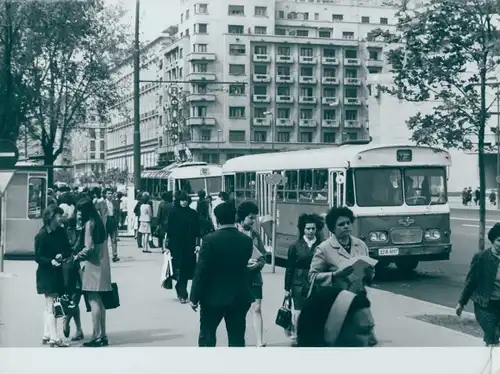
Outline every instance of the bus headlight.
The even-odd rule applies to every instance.
[[[387,233],[382,231],[377,231],[373,232],[370,232],[369,235],[369,240],[372,242],[386,242],[388,238],[387,235]]]
[[[426,240],[438,240],[441,238],[441,234],[439,230],[435,229],[428,229],[427,231],[426,229],[424,236]]]

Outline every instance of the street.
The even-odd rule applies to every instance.
[[[421,262],[414,273],[406,276],[397,271],[394,265],[379,272],[373,287],[449,307],[455,307],[458,299],[473,255],[477,248],[479,226],[478,222],[479,212],[473,209],[453,209],[451,214],[452,252],[450,261],[428,262]],[[486,220],[487,231],[495,222],[500,222],[500,212],[488,210]],[[466,306],[466,311],[472,312],[472,303]]]

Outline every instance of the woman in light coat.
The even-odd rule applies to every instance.
[[[82,236],[84,234],[84,248],[74,256],[75,261],[80,261],[82,270],[82,292],[86,294],[91,308],[93,327],[92,339],[83,345],[89,347],[99,347],[108,345],[108,341],[106,333],[106,311],[103,304],[102,297],[102,293],[112,291],[110,263],[108,250],[105,244],[106,234],[103,222],[92,201],[88,199],[82,199],[77,205],[77,210],[83,224]]]

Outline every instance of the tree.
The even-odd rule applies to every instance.
[[[120,168],[112,168],[107,170],[104,176],[104,183],[107,184],[125,183],[127,181],[128,177],[128,171],[119,169]]]
[[[66,142],[73,131],[83,124],[90,115],[97,115],[101,121],[107,121],[110,109],[118,104],[121,97],[117,84],[111,78],[111,69],[122,61],[131,50],[131,35],[127,27],[120,22],[124,14],[120,7],[104,7],[100,1],[71,1],[69,2],[31,2],[26,11],[24,46],[29,53],[26,75],[31,96],[29,130],[31,137],[41,142],[45,165],[50,167],[63,151]],[[53,180],[52,168],[49,168],[49,186]]]
[[[477,138],[480,190],[480,212],[479,249],[484,250],[485,224],[485,175],[484,164],[485,142],[485,126],[489,116],[488,112],[492,104],[487,102],[486,93],[488,76],[499,65],[499,35],[495,20],[500,8],[499,0],[469,0],[458,4],[456,0],[430,0],[425,7],[415,10],[408,9],[405,1],[398,14],[398,21],[396,33],[384,35],[387,41],[395,44],[395,48],[388,52],[388,58],[393,74],[393,86],[383,89],[401,99],[414,102],[436,101],[431,114],[418,113],[407,121],[408,128],[413,130],[412,140],[419,144],[466,150],[472,149]]]
[[[73,173],[71,170],[67,169],[59,169],[54,172],[54,180],[57,182],[63,182],[68,184],[72,184],[74,180]]]

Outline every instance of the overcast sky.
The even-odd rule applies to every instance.
[[[150,41],[157,37],[162,30],[173,24],[177,24],[180,14],[179,0],[140,0],[141,26],[141,41],[144,42]],[[122,3],[125,8],[129,11],[129,17],[124,22],[129,23],[133,28],[134,22],[135,7],[136,1],[134,0],[103,0],[109,4],[113,4]]]

